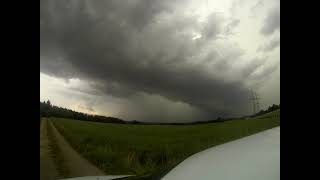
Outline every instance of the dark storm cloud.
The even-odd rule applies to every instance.
[[[280,30],[280,8],[279,6],[275,8],[274,8],[269,11],[269,13],[266,18],[263,26],[260,32],[264,35],[271,35],[274,31],[279,30]]]
[[[198,29],[204,35],[199,41],[202,45],[214,39],[221,33],[225,32],[223,18],[215,14],[210,15],[208,23],[202,27],[191,17],[178,16],[174,10],[175,6],[174,1],[149,1],[145,0],[127,1],[67,1],[63,0],[47,1],[41,1],[40,16],[41,72],[63,78],[77,78],[92,82],[91,86],[97,91],[91,91],[122,98],[130,98],[142,92],[147,94],[160,96],[174,102],[183,102],[199,109],[212,116],[223,115],[229,115],[246,112],[249,105],[249,95],[247,89],[242,81],[228,81],[206,70],[207,64],[195,63],[201,51],[201,46],[192,40],[191,29]],[[226,68],[232,64],[223,64],[239,58],[240,53],[221,58],[210,53],[214,62],[221,65],[212,70]],[[243,71],[249,74],[259,65],[253,64]],[[240,22],[236,20],[227,27],[229,32]],[[154,102],[155,108],[158,102]]]

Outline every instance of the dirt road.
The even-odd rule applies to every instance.
[[[41,127],[45,133],[42,133],[42,141],[48,144],[52,143],[53,140],[60,151],[56,152],[62,161],[60,159],[60,163],[55,163],[54,159],[50,155],[50,146],[46,146],[49,152],[43,157],[39,156],[42,160],[40,171],[41,180],[44,179],[48,180],[52,179],[56,179],[68,177],[96,176],[106,175],[104,173],[85,159],[74,150],[64,138],[57,130],[54,126],[50,120],[44,119],[43,123]],[[68,175],[62,175],[65,177],[60,177],[62,176],[57,169],[65,169]],[[45,137],[47,127],[49,129],[52,137],[50,138],[46,135]],[[44,164],[44,167],[41,166]],[[41,146],[40,149],[41,152]],[[51,166],[54,165],[54,167]]]
[[[42,120],[40,130],[40,179],[43,180],[54,180],[59,179],[59,177],[58,172],[54,163],[54,161],[51,155],[51,150],[49,144],[48,134],[47,129],[47,120]]]

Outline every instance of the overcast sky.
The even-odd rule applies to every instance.
[[[110,116],[131,120],[170,122],[195,121],[213,119],[219,116],[238,116],[252,113],[252,106],[250,89],[254,90],[260,97],[261,108],[280,103],[280,0],[103,0],[41,0],[40,11],[40,101],[50,99],[52,104],[88,113]]]

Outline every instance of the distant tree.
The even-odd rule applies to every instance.
[[[47,100],[46,104],[51,107],[51,104],[50,100]]]
[[[278,105],[274,104],[268,108],[268,112],[270,112],[276,110],[280,108]]]
[[[102,116],[91,115],[84,113],[78,112],[68,109],[52,105],[50,101],[48,100],[49,101],[40,102],[40,116],[43,117],[55,117],[72,119],[88,121],[92,121],[110,123],[124,123],[126,122],[122,120],[117,118],[112,117],[108,117]]]

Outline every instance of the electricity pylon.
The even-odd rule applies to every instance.
[[[260,109],[260,105],[259,100],[260,99],[256,93],[252,90],[251,89],[252,98],[251,98],[253,105],[253,112],[254,114],[258,113]]]

